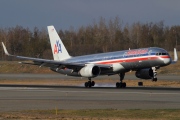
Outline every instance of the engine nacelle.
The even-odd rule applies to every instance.
[[[136,72],[135,74],[137,78],[145,79],[149,79],[153,78],[154,74],[153,75],[153,70],[150,68],[146,69],[142,69],[137,71]]]
[[[95,77],[99,75],[101,71],[99,67],[98,66],[94,66],[94,64],[88,64],[80,70],[79,73],[82,77]]]

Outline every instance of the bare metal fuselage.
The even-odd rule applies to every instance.
[[[128,50],[112,52],[96,54],[81,56],[73,57],[64,61],[67,63],[76,63],[95,64],[102,64],[111,65],[116,67],[117,65],[121,65],[123,69],[121,69],[118,71],[113,71],[113,69],[107,69],[101,70],[100,76],[101,75],[110,75],[119,73],[123,72],[127,72],[131,70],[137,70],[154,67],[162,67],[170,64],[171,63],[171,59],[167,51],[161,48],[155,47],[151,47],[149,48],[145,48]],[[64,74],[71,76],[79,76],[81,75],[77,72],[79,71],[73,71],[72,69],[64,68],[63,69],[51,68],[51,70],[52,70],[59,73]]]

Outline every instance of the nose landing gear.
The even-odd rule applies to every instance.
[[[153,76],[152,80],[153,82],[157,82],[157,70],[156,72],[157,68],[156,67],[152,67],[153,72]]]

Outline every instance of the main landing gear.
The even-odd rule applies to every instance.
[[[123,81],[125,74],[126,73],[121,73],[119,74],[120,78],[120,82],[117,82],[116,84],[116,88],[126,88],[126,83],[124,82]]]
[[[89,87],[89,88],[95,85],[95,82],[93,81],[91,81],[91,78],[87,78],[90,80],[87,82],[84,83],[86,84],[84,84],[86,88]]]

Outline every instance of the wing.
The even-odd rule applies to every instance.
[[[69,63],[65,61],[61,61],[55,60],[44,59],[29,57],[21,56],[13,55],[9,54],[3,42],[2,43],[2,44],[5,54],[10,57],[13,57],[24,60],[28,60],[26,61],[18,62],[22,64],[36,65],[40,67],[45,66],[45,67],[58,68],[66,68],[73,69],[77,68],[75,69],[79,70],[87,64],[85,63]],[[106,69],[110,69],[113,67],[110,65],[106,65],[97,64],[95,65],[99,67],[103,70]]]

